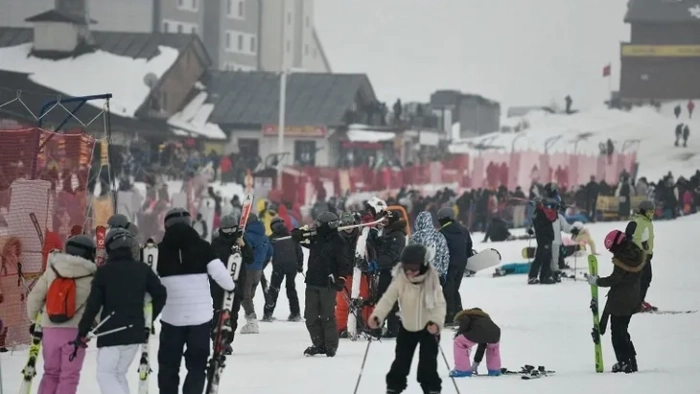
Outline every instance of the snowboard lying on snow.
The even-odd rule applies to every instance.
[[[564,258],[571,256],[578,251],[583,251],[586,249],[578,245],[566,245],[562,247],[560,253]],[[522,257],[528,259],[534,258],[536,251],[536,247],[525,247],[522,251]]]
[[[499,265],[501,262],[501,255],[496,249],[490,248],[489,249],[485,249],[469,258],[467,261],[466,271],[478,272],[478,271],[490,268]]]

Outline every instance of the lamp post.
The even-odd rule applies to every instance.
[[[277,167],[277,189],[282,190],[282,153],[284,149],[285,119],[286,113],[286,99],[287,77],[286,46],[287,41],[286,36],[286,0],[282,0],[282,30],[281,53],[280,82],[280,86],[278,130],[278,135],[277,148],[278,152]]]

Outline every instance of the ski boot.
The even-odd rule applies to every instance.
[[[530,278],[528,278],[528,282],[527,283],[528,285],[532,285],[539,284],[540,282],[538,278],[534,277]]]
[[[461,371],[454,369],[456,370],[451,370],[449,373],[449,377],[453,378],[472,377],[473,375],[472,371]]]
[[[264,314],[261,320],[263,322],[272,322],[275,320],[272,314],[264,313]]]
[[[302,321],[302,320],[301,316],[297,313],[296,314],[292,313],[294,314],[290,314],[287,320],[290,322],[298,322]]]
[[[558,282],[552,277],[545,277],[547,278],[542,278],[539,282],[539,284],[546,285],[556,284]]]
[[[501,370],[499,369],[495,369],[497,370],[488,370],[488,376],[495,377],[501,376]]]
[[[321,355],[326,354],[326,349],[321,347],[313,346],[311,346],[304,350],[304,355],[306,356],[310,356]]]
[[[341,338],[345,339],[350,338],[350,335],[347,330],[343,330],[339,332],[339,338]]]
[[[241,328],[240,333],[241,334],[259,334],[259,328],[257,318],[255,314],[255,313],[246,316],[247,323]]]
[[[327,357],[334,357],[336,355],[337,349],[338,348],[328,348],[327,350],[326,348],[326,353],[325,353]]]
[[[615,373],[630,373],[634,372],[632,368],[631,363],[628,361],[624,361],[616,363],[615,363],[612,368],[612,372]]]

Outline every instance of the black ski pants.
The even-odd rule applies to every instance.
[[[449,265],[446,280],[443,288],[443,292],[446,302],[447,313],[445,319],[445,323],[452,323],[454,319],[455,314],[462,310],[462,304],[461,297],[459,290],[463,279],[466,266]]]
[[[336,290],[328,287],[311,286],[307,285],[305,292],[305,307],[304,316],[307,329],[310,335],[312,343],[315,347],[322,348],[329,350],[337,350],[339,342],[339,336],[335,316],[335,310]]]
[[[398,394],[407,388],[407,377],[410,372],[412,360],[415,352],[416,347],[420,344],[419,356],[417,372],[417,380],[425,393],[434,392],[440,392],[442,381],[437,371],[438,367],[439,337],[431,334],[426,329],[416,332],[409,332],[400,326],[396,340],[395,357],[390,370],[386,377],[387,390],[395,390]]]
[[[276,306],[277,301],[283,280],[285,283],[286,291],[286,295],[288,299],[290,312],[293,315],[300,315],[300,308],[298,296],[296,288],[295,280],[297,273],[296,271],[286,272],[282,270],[273,270],[270,281],[270,286],[266,295],[266,303],[264,309],[264,315],[272,315]]]
[[[645,302],[646,297],[648,289],[652,280],[652,264],[651,266],[652,255],[647,255],[647,260],[646,264],[643,268],[641,276],[640,287],[641,292],[640,297],[641,302]]]
[[[158,353],[158,361],[159,365],[158,378],[159,394],[179,394],[179,377],[180,367],[183,356],[183,351],[186,346],[184,353],[185,364],[188,372],[182,388],[182,394],[202,394],[205,384],[207,363],[210,352],[210,339],[211,321],[195,326],[175,326],[161,321],[160,341]]]
[[[624,316],[617,316],[611,315],[610,319],[611,325],[611,339],[613,348],[618,362],[626,362],[636,357],[636,351],[632,342],[628,329],[632,315]]]
[[[398,333],[400,325],[400,320],[397,314],[399,310],[398,303],[395,303],[392,309],[386,317],[387,328],[386,337],[396,337]],[[378,274],[377,293],[375,298],[376,302],[383,296],[391,283],[393,278],[392,275],[391,270],[380,270]]]
[[[535,256],[530,268],[529,275],[528,273],[529,278],[535,278],[539,276],[540,280],[552,277],[551,265],[552,257],[552,244],[548,243],[540,244],[539,241],[535,252]]]

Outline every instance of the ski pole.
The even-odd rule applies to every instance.
[[[437,345],[446,366],[448,370],[448,377],[451,370],[451,367],[445,354],[441,346],[440,342],[440,338],[438,335],[436,338]],[[461,394],[455,379],[453,378],[455,377],[449,376],[452,381],[455,388],[455,390],[457,394]]]
[[[372,341],[371,337],[367,343],[363,358],[361,365],[360,371],[356,383],[353,394],[357,394],[358,393],[359,385],[360,385],[363,374],[364,369],[368,355],[369,351]]]
[[[337,230],[340,231],[363,227],[376,225],[381,223],[384,219],[383,217],[382,219],[373,221],[372,222],[356,224],[352,225],[341,226],[337,227]],[[285,236],[273,239],[273,242],[290,239],[292,238],[291,234],[290,236]],[[310,235],[314,235],[315,234],[315,230],[310,230]]]

